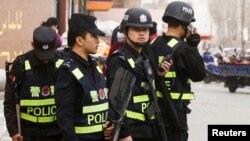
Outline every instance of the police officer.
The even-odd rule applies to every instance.
[[[55,86],[56,90],[57,119],[59,127],[63,135],[63,141],[104,141],[104,134],[107,140],[108,139],[114,126],[108,127],[106,123],[109,109],[106,84],[106,80],[101,70],[97,65],[95,59],[89,55],[97,53],[97,49],[99,41],[99,36],[105,35],[102,31],[98,29],[95,23],[96,18],[92,16],[80,14],[73,14],[69,20],[68,43],[70,49],[65,56],[65,62],[58,71],[56,78],[56,82]]]
[[[121,22],[120,26],[120,30],[126,37],[125,43],[115,52],[110,56],[107,66],[107,71],[108,87],[110,88],[116,72],[118,68],[122,67],[129,71],[136,77],[136,81],[133,87],[131,98],[128,106],[126,112],[123,129],[120,134],[120,138],[123,140],[145,141],[150,141],[156,140],[157,136],[157,132],[155,119],[152,117],[148,118],[145,113],[145,111],[150,103],[152,99],[149,98],[149,88],[148,90],[149,83],[146,76],[145,69],[142,62],[145,61],[149,61],[151,57],[148,52],[149,38],[149,29],[153,27],[152,19],[150,14],[147,10],[140,8],[129,8],[126,12]],[[168,62],[164,62],[162,65],[162,71],[156,71],[160,75],[164,75],[168,70],[171,64]],[[156,72],[154,72],[150,77],[152,78]]]
[[[173,64],[170,70],[165,76],[166,79],[165,82],[169,91],[170,91],[170,95],[176,109],[179,120],[181,124],[179,127],[173,124],[173,119],[167,119],[166,128],[169,141],[187,141],[188,135],[187,114],[191,112],[191,111],[188,107],[190,100],[194,99],[194,94],[191,90],[190,79],[194,82],[202,81],[205,76],[205,69],[204,65],[203,60],[198,51],[197,47],[200,41],[200,37],[194,28],[191,27],[191,22],[195,21],[193,8],[188,4],[184,2],[176,1],[171,3],[167,6],[164,14],[162,20],[168,24],[168,30],[163,36],[159,37],[151,44],[153,52],[157,58],[159,64],[164,58],[172,59]]]
[[[56,109],[54,97],[55,93],[54,87],[55,79],[54,75],[56,70],[56,66],[60,66],[60,61],[57,61],[56,56],[54,51],[54,47],[56,34],[54,30],[50,28],[44,26],[40,26],[34,30],[33,35],[32,50],[20,56],[15,59],[11,70],[8,74],[7,79],[5,90],[4,111],[8,131],[13,141],[18,141],[22,140],[27,141],[38,141],[42,140],[51,141],[56,141],[60,140],[61,135],[60,135],[56,121],[55,115]],[[16,104],[20,105],[20,112],[15,110]],[[18,125],[18,120],[21,120],[21,125]],[[21,128],[21,133],[18,132],[18,128]],[[20,119],[18,118],[20,115]]]

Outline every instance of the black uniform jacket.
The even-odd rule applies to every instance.
[[[205,69],[202,57],[201,56],[198,51],[197,47],[192,47],[190,46],[185,42],[184,41],[172,36],[166,36],[165,35],[158,37],[151,45],[151,49],[153,50],[153,54],[156,56],[158,61],[160,55],[161,56],[165,56],[172,53],[173,51],[172,57],[173,65],[172,65],[170,70],[176,72],[176,76],[171,82],[171,90],[166,89],[166,85],[164,81],[162,82],[157,81],[156,83],[161,83],[157,86],[159,86],[166,91],[171,92],[185,93],[189,93],[192,92],[191,88],[191,84],[189,83],[189,79],[190,79],[194,82],[202,81],[204,79],[205,75]],[[187,113],[189,113],[192,111],[188,108],[188,104],[191,102],[188,100],[181,100],[177,99],[173,100],[172,100],[171,96],[170,102],[174,104],[177,111],[178,116],[181,122],[180,128],[182,128],[186,130],[188,129],[187,122]],[[163,110],[161,111],[166,112],[164,119],[169,122],[166,124],[170,124],[168,123],[176,120],[174,119],[178,117],[173,117],[173,112],[169,114],[167,110]],[[172,47],[176,49],[173,49],[167,45],[172,39],[174,39],[179,43]],[[168,121],[168,118],[172,118],[172,120]],[[172,111],[175,109],[171,109]],[[179,129],[179,124],[178,127]]]
[[[157,57],[161,55],[164,56],[171,53],[172,49],[166,45],[172,38],[175,38],[179,42],[178,46],[173,55],[173,69],[176,71],[177,75],[177,82],[182,84],[181,88],[184,89],[186,84],[188,79],[190,79],[194,82],[202,81],[204,79],[205,75],[205,68],[203,60],[201,56],[198,51],[198,47],[192,47],[190,46],[185,42],[184,41],[172,36],[166,36],[164,35],[157,38],[156,41],[151,44],[154,55]],[[191,91],[190,87],[188,90]]]
[[[21,89],[20,89],[22,84],[25,80],[25,78],[24,63],[21,63],[21,60],[25,59],[29,59],[32,71],[40,78],[43,79],[54,77],[55,71],[55,60],[57,59],[50,60],[48,64],[44,64],[37,59],[33,51],[30,51],[25,54],[18,57],[14,60],[9,76],[7,76],[5,90],[4,111],[8,132],[9,132],[10,136],[12,136],[18,133],[17,123],[16,110],[15,106],[16,102],[15,96],[15,92],[16,90],[18,95],[19,94]],[[52,124],[44,126],[34,126],[26,125],[25,123],[21,123],[22,130],[22,134],[25,136],[43,136],[57,134],[59,133],[58,128],[56,124]],[[15,88],[13,84],[13,82],[18,83],[20,83],[16,89]]]
[[[113,53],[109,59],[108,59],[106,76],[107,76],[108,89],[109,88],[112,86],[113,79],[114,81],[115,74],[118,68],[122,67],[123,68],[128,69],[128,65],[124,60],[119,57],[121,57],[120,54],[116,53],[114,55]],[[132,57],[133,60],[138,60],[136,59],[140,56],[142,56],[145,58],[154,58],[150,56],[149,57],[148,50],[149,48],[145,46],[145,47],[142,48],[142,52],[140,53],[139,53],[128,45],[126,42],[120,49],[124,50],[131,55],[128,56]],[[120,134],[120,138],[125,137],[132,134],[133,131],[130,131],[133,129],[129,127],[129,126],[124,123]],[[147,138],[150,136],[152,136],[152,134],[150,135],[142,135],[140,138]],[[145,130],[145,132],[149,130],[149,129],[144,128],[139,130]],[[109,116],[110,114],[109,118],[113,118],[110,116],[112,116],[110,111]],[[140,135],[140,133],[136,133],[139,138]],[[145,74],[144,75],[146,78]],[[143,71],[142,69],[141,71]],[[146,122],[145,123],[146,125]],[[133,126],[134,128],[134,125]]]
[[[56,104],[57,108],[56,113],[57,121],[60,129],[63,134],[63,141],[78,141],[78,137],[75,133],[75,126],[74,122],[75,118],[74,117],[78,114],[82,113],[82,108],[80,104],[82,100],[82,95],[84,92],[83,88],[66,67],[62,67],[62,68],[58,70],[56,78],[55,90],[56,92]],[[68,58],[72,59],[77,63],[79,63],[79,66],[82,66],[81,68],[79,67],[79,68],[84,74],[86,76],[94,82],[98,82],[101,80],[100,79],[99,75],[95,75],[95,73],[93,73],[93,69],[95,69],[95,64],[94,66],[92,60],[89,56],[88,61],[87,61],[79,56],[79,55],[72,51],[68,51]]]

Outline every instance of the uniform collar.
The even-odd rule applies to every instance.
[[[167,35],[163,34],[162,37],[166,39],[170,39],[175,38],[176,40],[180,40],[180,39],[174,36]]]
[[[86,66],[91,66],[92,62],[92,60],[90,56],[88,56],[88,61],[84,59],[76,53],[75,52],[71,50],[69,53],[69,56],[78,62]]]
[[[37,58],[33,50],[28,53],[29,55],[28,56],[30,57],[28,57],[32,65],[36,66],[40,65],[44,65],[44,63]],[[49,62],[45,64],[54,63],[56,60],[56,58],[52,58],[54,59],[49,60]]]
[[[127,51],[131,54],[133,58],[138,58],[140,56],[140,52],[139,54],[136,50],[129,46],[129,44],[125,43],[123,47],[122,48]]]

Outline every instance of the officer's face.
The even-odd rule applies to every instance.
[[[138,43],[148,42],[149,38],[149,28],[145,28],[133,27],[129,27],[128,29],[128,33],[127,35],[133,42]]]
[[[99,42],[99,40],[98,36],[95,35],[91,33],[87,32],[86,37],[85,35],[85,39],[83,39],[83,43],[82,44],[83,50],[89,54],[93,54],[97,53],[98,46]]]

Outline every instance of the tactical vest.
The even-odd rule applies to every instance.
[[[100,82],[96,83],[92,81],[89,77],[84,74],[85,73],[78,68],[82,67],[75,63],[73,62],[68,65],[69,67],[68,71],[69,70],[70,72],[83,88],[84,92],[82,95],[82,101],[80,105],[78,105],[82,107],[82,112],[79,117],[75,117],[75,133],[80,136],[87,139],[93,138],[93,132],[96,139],[97,138],[103,138],[103,124],[107,121],[109,105],[108,102],[108,90],[106,87],[106,79],[101,70],[97,64],[95,64],[96,68],[93,73],[97,73],[100,77],[101,78]]]
[[[42,79],[37,76],[34,74],[32,69],[31,68],[30,61],[28,60],[24,60],[24,68],[26,76],[25,80],[22,85],[20,95],[20,118],[24,121],[30,124],[47,124],[55,122],[56,119],[55,116],[56,109],[54,96],[55,92],[54,83],[55,85],[55,78],[53,77],[46,79]],[[60,59],[59,58],[55,64],[55,68],[54,69],[61,67],[60,66],[63,62],[64,61]]]
[[[126,111],[126,115],[125,122],[127,122],[129,124],[133,124],[141,122],[148,122],[153,120],[155,119],[154,115],[153,117],[147,117],[145,113],[145,111],[148,107],[150,103],[149,86],[143,69],[142,63],[135,64],[136,60],[133,59],[126,51],[122,50],[119,50],[112,55],[117,54],[118,54],[120,59],[124,61],[125,63],[126,69],[132,73],[136,77],[136,81],[134,86],[133,87],[132,91],[132,95],[128,106]],[[153,75],[149,76],[149,77],[153,79],[154,77]]]
[[[158,64],[162,63],[162,62],[164,58],[167,54],[171,54],[175,49],[173,48],[177,48],[181,41],[176,40],[178,39],[173,38],[167,41],[164,37],[159,37],[150,44],[153,46],[153,50],[157,57],[158,63]],[[194,99],[194,93],[189,91],[184,91],[182,95],[180,92],[180,90],[178,90],[176,83],[176,71],[174,67],[171,67],[170,71],[169,72],[165,74],[165,83],[167,87],[170,92],[170,95],[173,100],[179,100],[177,99],[184,100],[190,100]],[[190,90],[190,79],[189,81],[188,79],[187,84]],[[157,95],[160,95],[162,98],[162,96],[161,92],[157,91]]]

